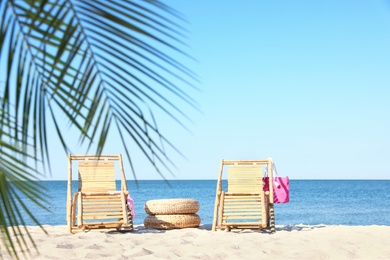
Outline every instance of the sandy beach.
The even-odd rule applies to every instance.
[[[40,252],[36,253],[33,248],[29,257],[23,255],[21,259],[157,259],[261,259],[265,258],[272,259],[390,259],[390,226],[327,226],[323,225],[311,226],[302,225],[286,226],[277,226],[277,232],[272,234],[263,231],[243,230],[229,232],[223,231],[211,232],[211,225],[203,225],[198,228],[194,228],[170,230],[164,230],[146,229],[142,225],[136,226],[133,233],[120,233],[112,231],[93,231],[75,234],[68,234],[65,226],[44,226],[49,235],[44,234],[38,227],[28,227]],[[11,259],[2,246],[1,253],[2,259]]]

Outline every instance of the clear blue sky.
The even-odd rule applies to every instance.
[[[178,169],[174,172],[177,179],[217,179],[220,159],[260,159],[273,157],[280,175],[287,175],[292,179],[390,179],[390,173],[390,75],[390,2],[382,0],[358,0],[296,1],[286,0],[270,1],[250,0],[240,1],[172,0],[166,2],[187,17],[189,34],[187,52],[196,58],[198,62],[184,62],[199,75],[201,92],[188,92],[198,101],[201,113],[184,106],[184,110],[195,123],[185,123],[192,130],[192,135],[170,121],[158,118],[159,126],[184,154],[187,160],[172,154]],[[66,159],[63,150],[53,150],[53,162],[56,166],[51,179],[66,179]],[[161,179],[158,175],[140,158],[134,157],[138,179]],[[114,141],[107,145],[106,153],[125,153]],[[166,178],[175,179],[169,173]],[[127,178],[132,178],[129,171]]]

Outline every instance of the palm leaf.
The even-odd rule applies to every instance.
[[[141,151],[164,179],[164,171],[172,172],[175,166],[167,153],[167,147],[180,154],[176,147],[161,133],[154,117],[155,111],[161,111],[185,128],[189,119],[178,104],[184,104],[196,110],[198,105],[188,92],[196,90],[197,76],[174,57],[191,58],[182,50],[186,32],[179,24],[183,21],[178,13],[159,1],[105,0],[0,0],[0,181],[2,205],[0,215],[1,227],[10,252],[17,252],[11,241],[11,233],[22,234],[19,224],[24,225],[23,214],[19,214],[21,209],[34,219],[27,208],[16,208],[22,197],[30,198],[34,203],[43,206],[37,182],[30,182],[40,178],[41,172],[50,169],[47,120],[51,120],[55,127],[55,131],[66,153],[70,150],[62,122],[66,119],[71,128],[78,132],[81,144],[86,143],[89,150],[94,149],[96,154],[102,153],[112,127],[116,127],[119,133],[129,161],[133,170],[132,153]],[[19,246],[26,248],[26,239],[16,240]],[[129,139],[133,140],[133,147],[129,147]]]

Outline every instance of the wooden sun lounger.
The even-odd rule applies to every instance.
[[[229,231],[232,229],[262,229],[269,228],[273,232],[275,228],[272,184],[269,192],[263,192],[263,172],[265,167],[268,167],[270,180],[272,180],[272,158],[265,160],[221,160],[220,171],[217,184],[213,223],[212,226],[212,231],[219,229],[224,229]],[[223,188],[224,169],[227,168],[227,187]]]
[[[98,157],[95,155],[68,155],[68,184],[67,207],[67,221],[68,231],[72,233],[93,229],[114,229],[126,231],[132,231],[133,227],[131,213],[126,204],[126,199],[129,193],[127,188],[125,175],[123,168],[121,155],[102,155]],[[78,173],[78,191],[74,193],[73,201],[72,198],[72,162],[78,163],[77,167]],[[118,164],[121,175],[121,185],[120,190],[116,190],[115,173],[115,164]]]

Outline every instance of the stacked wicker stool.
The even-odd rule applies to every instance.
[[[200,207],[198,200],[192,199],[181,198],[179,199],[168,199],[150,200],[146,202],[144,208],[146,213],[149,214],[144,221],[144,225],[146,228],[163,229],[172,229],[191,228],[198,227],[201,221],[200,217],[196,213]]]

